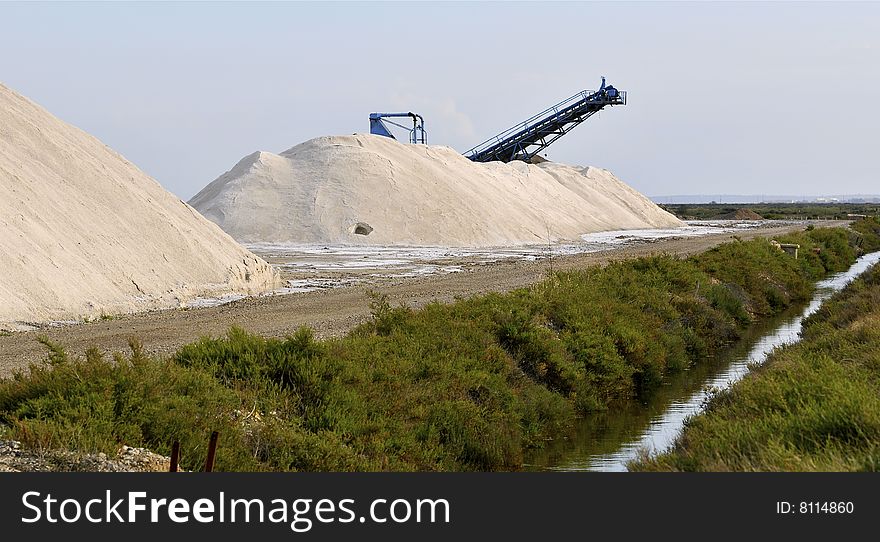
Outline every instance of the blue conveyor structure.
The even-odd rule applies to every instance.
[[[536,155],[552,143],[570,131],[576,126],[607,106],[626,105],[626,92],[618,90],[610,85],[606,86],[604,76],[599,91],[582,91],[544,111],[482,143],[464,153],[467,158],[477,162],[501,161],[506,162],[517,160],[529,161]]]

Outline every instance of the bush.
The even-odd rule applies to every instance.
[[[874,217],[872,218],[865,218],[855,222],[851,225],[851,229],[859,235],[855,243],[857,248],[862,252],[872,252],[880,250],[880,217]]]
[[[631,466],[636,470],[741,471],[852,471],[880,469],[877,444],[880,440],[880,268],[879,264],[835,296],[805,321],[802,341],[774,352],[763,366],[725,392],[715,396],[704,413],[691,419],[672,450],[654,458],[648,458]]]

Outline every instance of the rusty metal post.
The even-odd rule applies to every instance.
[[[169,472],[177,472],[178,470],[179,459],[180,445],[179,441],[175,440],[172,444]]]
[[[213,431],[210,438],[208,450],[208,454],[205,463],[204,472],[212,472],[213,470],[215,460],[216,450],[219,434],[217,431]]]

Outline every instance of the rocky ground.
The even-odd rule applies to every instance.
[[[123,446],[115,457],[110,457],[105,454],[88,454],[59,450],[38,451],[22,449],[21,443],[9,440],[0,440],[0,472],[168,472],[171,458],[156,454],[145,449]]]

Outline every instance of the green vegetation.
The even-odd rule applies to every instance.
[[[108,321],[113,320],[117,318],[117,316],[109,314],[102,312],[101,314],[94,317],[87,317],[83,318],[82,323],[92,323],[104,321]]]
[[[742,209],[747,209],[755,212],[766,219],[836,219],[843,220],[850,219],[849,214],[857,214],[872,217],[880,216],[880,204],[876,203],[772,203],[726,204],[710,203],[708,204],[660,204],[661,207],[681,218],[699,220],[712,219]]]
[[[797,261],[765,240],[735,241],[687,259],[661,256],[624,261],[597,268],[555,274],[531,288],[476,297],[447,305],[434,303],[418,311],[392,306],[379,294],[372,301],[373,320],[342,338],[317,342],[306,328],[285,339],[265,339],[234,328],[221,339],[204,339],[186,346],[167,360],[148,357],[133,342],[131,355],[106,359],[95,350],[76,360],[49,342],[49,362],[0,384],[0,437],[21,439],[27,446],[113,453],[121,443],[168,454],[174,438],[181,440],[183,468],[199,469],[210,431],[221,431],[216,468],[223,470],[490,470],[519,468],[524,451],[566,434],[577,416],[652,393],[668,373],[684,370],[732,341],[755,319],[774,314],[812,294],[813,281],[830,271],[844,270],[856,256],[855,244],[868,236],[844,230],[819,228],[785,237],[802,245],[802,256]]]
[[[861,220],[852,224],[851,229],[859,234],[861,238],[857,239],[855,244],[858,249],[865,253],[880,250],[880,216],[872,219]]]
[[[773,353],[766,363],[727,391],[719,393],[712,399],[706,412],[690,420],[672,451],[654,458],[647,458],[632,467],[638,470],[735,471],[880,471],[880,265],[876,265],[804,321],[803,341]]]

